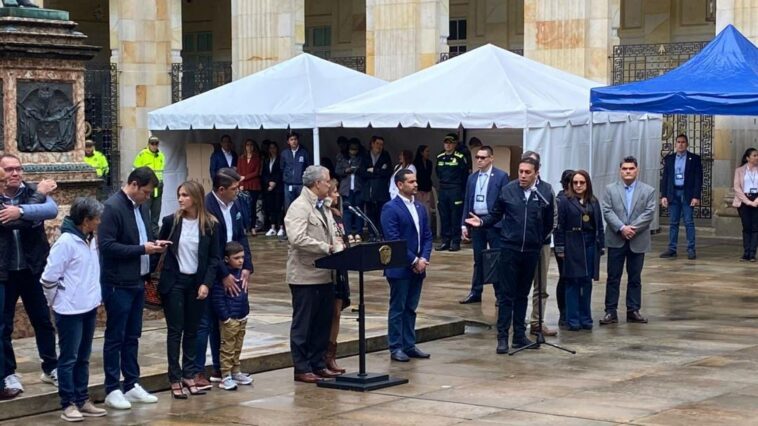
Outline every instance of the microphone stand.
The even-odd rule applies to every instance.
[[[542,289],[543,285],[541,272],[543,259],[542,258],[542,248],[538,252],[538,257],[536,283],[534,291],[538,293],[538,312],[539,328],[534,342],[528,345],[515,350],[509,353],[509,357],[526,349],[540,348],[541,345],[546,345],[572,354],[576,354],[576,351],[551,343],[546,341],[542,330],[543,326]],[[544,197],[535,187],[534,191],[540,199],[542,201],[547,205],[550,205]]]
[[[369,224],[369,228],[374,236],[372,241],[383,241],[383,238],[378,229],[373,222],[359,207],[355,206],[348,206],[349,210],[360,217],[364,220]]]

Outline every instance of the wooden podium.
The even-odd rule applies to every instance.
[[[407,383],[407,379],[390,377],[386,374],[366,372],[366,346],[365,323],[364,286],[364,272],[407,266],[406,252],[407,248],[406,241],[402,240],[391,241],[373,242],[358,244],[343,251],[316,260],[315,264],[316,268],[344,271],[357,271],[359,275],[359,297],[358,312],[359,334],[359,372],[344,374],[333,380],[324,380],[317,383],[319,387],[358,391],[364,392]]]

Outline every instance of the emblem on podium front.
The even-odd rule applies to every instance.
[[[379,251],[380,259],[380,263],[383,265],[388,265],[390,262],[392,255],[392,250],[390,246],[388,245],[383,245],[378,249]]]

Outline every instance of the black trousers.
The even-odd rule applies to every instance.
[[[472,281],[470,293],[474,295],[481,296],[484,285],[482,251],[488,248],[495,249],[501,246],[500,228],[492,227],[471,227],[469,233],[471,238],[473,251],[474,261]]]
[[[166,342],[168,366],[168,376],[171,383],[179,382],[183,378],[192,378],[195,372],[198,327],[204,311],[205,300],[197,300],[196,280],[194,275],[179,274],[177,279],[171,288],[169,292],[161,295],[167,327],[167,338]],[[180,347],[182,360],[180,365]]]
[[[20,297],[28,317],[34,330],[38,353],[42,361],[41,366],[43,371],[48,374],[57,367],[56,341],[55,332],[46,300],[40,282],[40,274],[34,274],[28,269],[18,271],[9,271],[9,276],[5,286],[5,301],[3,309],[4,328],[2,333],[4,357],[4,375],[10,375],[16,372],[17,364],[11,338],[14,328],[14,320],[17,301]]]
[[[498,339],[507,338],[511,324],[513,322],[513,335],[514,339],[526,338],[526,315],[530,292],[539,257],[539,252],[521,252],[513,249],[503,248],[500,260],[501,278],[498,283],[494,283],[496,293],[498,309],[497,327]]]
[[[293,315],[290,332],[290,344],[295,374],[301,374],[315,371],[325,368],[323,359],[326,352],[330,333],[334,300],[334,287],[332,283],[316,285],[301,285],[289,284],[292,296]]]
[[[625,262],[626,264],[627,279],[626,306],[626,311],[633,311],[641,309],[641,274],[644,263],[644,253],[635,253],[631,250],[629,241],[626,241],[623,247],[619,248],[608,247],[606,295],[605,302],[605,313],[616,313],[620,294],[620,284]]]
[[[461,238],[461,222],[463,203],[463,190],[459,187],[452,187],[450,188],[440,188],[438,195],[438,209],[441,225],[441,236],[444,242],[451,242],[454,244],[460,244]]]
[[[283,213],[283,193],[278,187],[271,191],[266,190],[262,191],[262,195],[264,216],[264,226],[267,228],[274,226],[278,227],[282,225]]]
[[[737,209],[742,223],[742,230],[744,254],[749,258],[751,257],[755,257],[758,244],[758,207],[751,207],[743,204]]]

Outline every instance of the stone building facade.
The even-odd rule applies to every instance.
[[[115,168],[128,172],[133,158],[148,138],[147,113],[178,99],[245,76],[306,51],[352,67],[391,81],[432,65],[448,55],[456,55],[486,43],[492,43],[557,68],[604,83],[618,83],[658,75],[686,60],[729,23],[736,25],[747,37],[758,42],[758,21],[750,18],[758,11],[758,0],[254,0],[37,0],[46,7],[68,10],[92,43],[105,47],[93,62],[94,67],[114,67],[117,127],[113,131]],[[754,120],[728,117],[671,117],[668,138],[683,130],[696,140],[693,149],[703,153],[709,163],[710,208],[701,210],[700,224],[720,227],[722,217],[734,214],[724,207],[736,161],[746,147],[757,145]],[[662,153],[671,147],[663,140]]]

